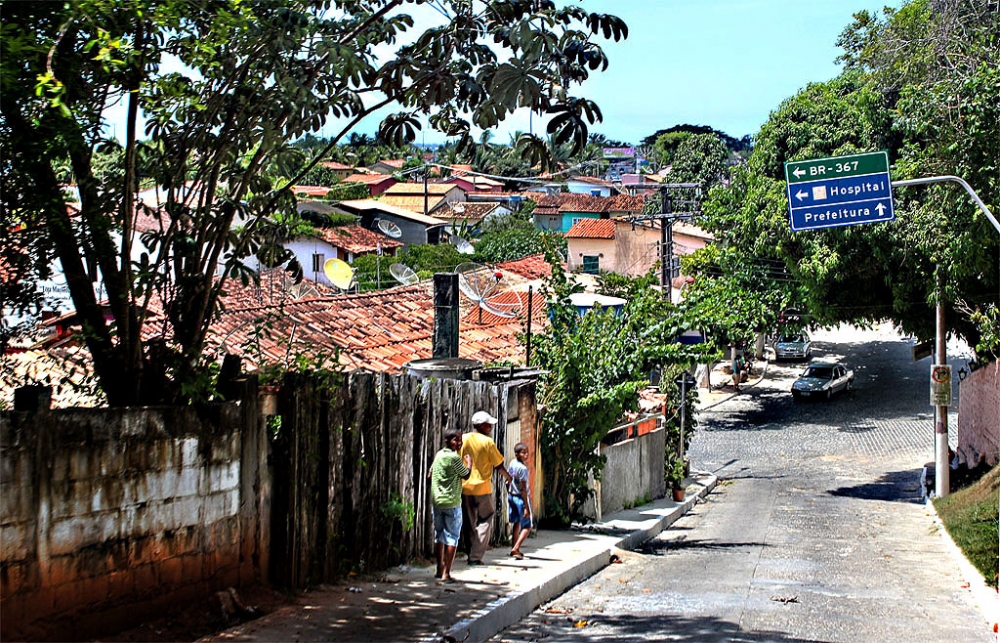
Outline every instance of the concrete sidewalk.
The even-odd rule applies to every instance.
[[[362,580],[358,577],[342,585],[320,587],[299,597],[297,601],[261,618],[199,640],[204,641],[308,641],[364,642],[465,640],[471,643],[489,638],[609,564],[613,564],[615,549],[633,549],[667,528],[713,489],[718,479],[707,473],[692,472],[683,503],[665,499],[609,516],[605,522],[565,531],[539,530],[524,544],[525,559],[516,560],[506,555],[507,547],[489,550],[482,566],[469,567],[460,557],[453,567],[454,585],[434,582],[434,567],[404,567]]]

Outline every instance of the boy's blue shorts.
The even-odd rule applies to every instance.
[[[508,495],[508,517],[509,521],[512,525],[519,524],[523,528],[531,528],[531,515],[525,516],[525,502],[520,496]]]

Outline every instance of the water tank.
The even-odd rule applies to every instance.
[[[470,380],[474,371],[480,369],[484,365],[481,361],[463,358],[431,358],[407,362],[404,366],[408,374],[420,377],[431,377],[445,379]]]

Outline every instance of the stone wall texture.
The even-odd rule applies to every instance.
[[[584,512],[590,517],[599,521],[606,515],[664,497],[666,490],[664,474],[666,431],[660,428],[634,438],[610,445],[601,445],[601,453],[607,460],[599,481],[596,485],[596,497],[585,505]]]
[[[21,640],[64,635],[78,641],[110,620],[126,625],[155,609],[205,596],[214,591],[261,579],[262,532],[259,517],[266,484],[260,477],[266,469],[264,431],[246,430],[246,405],[226,404],[199,411],[192,408],[74,409],[4,414],[0,420],[0,601],[4,640]]]
[[[962,461],[974,466],[981,457],[991,466],[1000,461],[1000,361],[985,365],[970,373],[960,384],[958,427],[958,452]]]

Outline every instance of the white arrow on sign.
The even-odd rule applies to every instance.
[[[884,215],[884,211],[886,210],[886,206],[882,203],[878,203],[875,207],[879,217],[885,216]]]
[[[806,172],[800,168],[796,168],[792,173],[796,178],[800,178],[801,176],[806,174]]]
[[[808,193],[803,191],[800,189],[795,195],[796,198],[801,201],[802,200],[809,195],[808,194]]]

